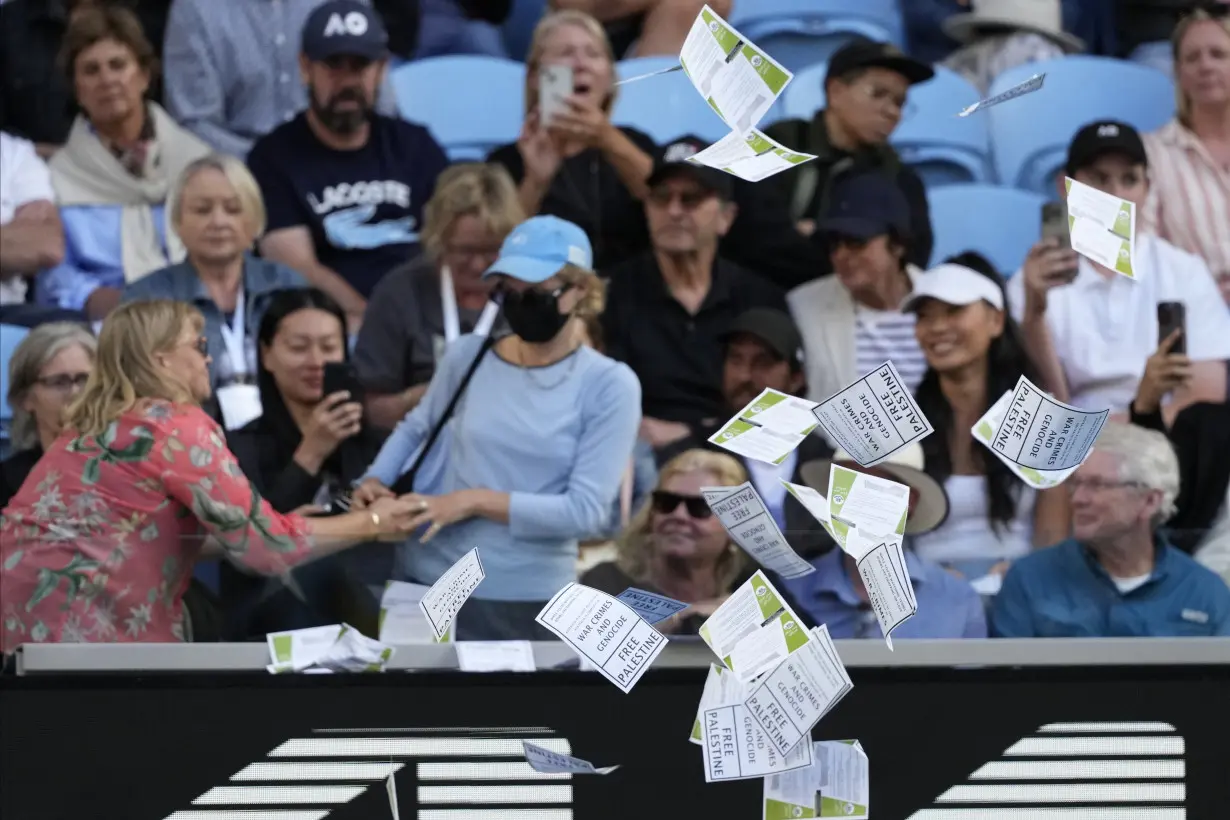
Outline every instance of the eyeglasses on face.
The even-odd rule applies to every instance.
[[[1095,493],[1100,493],[1110,489],[1126,488],[1149,489],[1145,484],[1135,481],[1110,481],[1094,478],[1090,479],[1072,477],[1063,483],[1070,494],[1074,494],[1083,488]]]
[[[89,373],[81,372],[77,373],[62,373],[36,379],[38,384],[51,390],[59,392],[67,392],[81,389],[88,381]]]
[[[674,200],[678,199],[685,210],[692,210],[716,195],[713,191],[701,190],[691,190],[679,191],[664,187],[650,189],[648,198],[651,203],[660,206],[669,206]]]
[[[688,496],[662,490],[654,490],[652,494],[652,505],[655,512],[662,514],[668,514],[677,510],[680,504],[684,504],[689,517],[696,519],[705,519],[711,516],[712,512],[704,498],[697,496]]]

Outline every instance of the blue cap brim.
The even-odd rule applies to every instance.
[[[500,257],[494,264],[483,273],[482,278],[500,274],[531,284],[537,284],[547,280],[556,274],[563,268],[565,264],[522,256]]]
[[[890,233],[891,227],[884,222],[871,219],[855,217],[839,217],[822,220],[818,228],[822,233],[834,234],[867,240]]]

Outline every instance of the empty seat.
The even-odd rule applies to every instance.
[[[391,80],[400,113],[404,118],[426,125],[453,161],[481,160],[495,147],[516,141],[524,118],[525,65],[516,61],[482,56],[445,56],[408,63],[391,72]]]
[[[1078,55],[1055,60],[1034,63],[1009,70],[995,79],[989,92],[991,97],[1038,74],[1046,74],[1042,89],[970,116],[986,116],[994,149],[993,162],[999,182],[1055,198],[1057,194],[1055,182],[1064,165],[1069,141],[1082,126],[1101,119],[1119,119],[1144,132],[1161,127],[1175,114],[1174,84],[1164,74],[1151,68],[1111,58]]]
[[[665,144],[681,136],[692,134],[710,142],[716,142],[731,131],[697,91],[683,70],[673,73],[649,78],[620,87],[611,120],[617,125],[633,127],[647,134],[659,144]],[[617,64],[617,72],[620,80],[635,77],[680,64],[676,57],[664,56],[628,59]]]
[[[1007,277],[1021,266],[1030,248],[1039,240],[1041,233],[1041,207],[1048,200],[1040,194],[1004,187],[979,184],[946,186],[928,191],[931,222],[935,241],[931,264],[936,264],[945,258],[967,250],[974,250],[984,255]]]
[[[745,36],[791,71],[797,72],[817,63],[827,61],[831,54],[852,37],[864,36],[877,41],[903,44],[904,28],[897,0],[756,0],[742,0],[734,4],[730,21]]]

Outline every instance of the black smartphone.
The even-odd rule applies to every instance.
[[[351,363],[347,362],[328,362],[324,365],[323,382],[323,396],[328,396],[334,393],[345,391],[350,392],[350,401],[364,402],[364,390]]]
[[[1185,305],[1180,302],[1168,301],[1157,304],[1158,338],[1159,347],[1175,330],[1180,330],[1180,335],[1171,348],[1169,353],[1186,355]]]
[[[1060,247],[1071,251],[1071,242],[1068,210],[1065,201],[1043,203],[1041,210],[1041,234],[1043,239],[1054,238],[1058,240]],[[1062,276],[1062,281],[1070,283],[1078,276],[1078,268],[1074,267],[1069,271],[1065,271]]]

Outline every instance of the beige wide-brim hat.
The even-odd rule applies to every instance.
[[[943,31],[957,41],[966,45],[976,39],[988,28],[998,29],[1009,28],[1035,33],[1055,41],[1070,53],[1083,52],[1086,47],[1083,40],[1063,30],[1060,0],[972,0],[971,11],[952,15],[943,22]]]
[[[881,470],[918,493],[918,500],[907,521],[905,531],[906,535],[918,535],[934,531],[946,520],[949,510],[948,498],[942,485],[924,471],[924,457],[921,445],[913,443],[898,451],[872,469]],[[830,470],[833,463],[858,466],[845,451],[837,450],[831,458],[812,460],[801,465],[800,474],[805,484],[823,495],[828,494]]]

